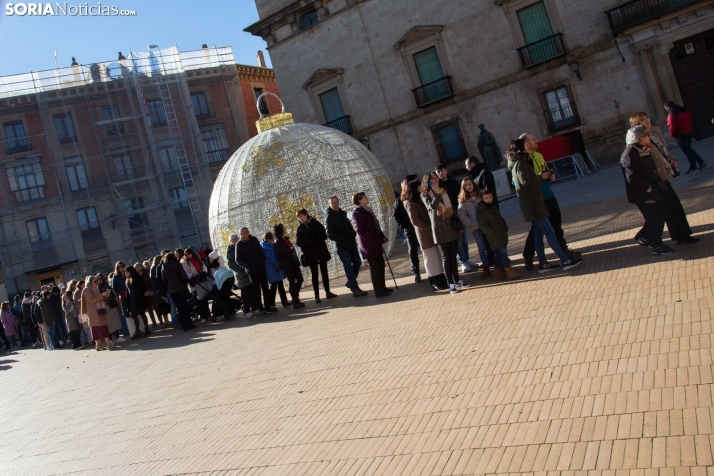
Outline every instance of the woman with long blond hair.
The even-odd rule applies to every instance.
[[[461,189],[458,198],[459,203],[458,208],[458,215],[466,231],[470,232],[473,236],[477,244],[481,261],[481,266],[483,273],[479,279],[484,280],[491,277],[488,259],[488,252],[491,250],[483,232],[480,229],[477,217],[477,207],[480,196],[480,192],[476,184],[470,177],[465,177],[461,183]]]

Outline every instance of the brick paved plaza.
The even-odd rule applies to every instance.
[[[474,272],[465,276],[476,286],[455,296],[432,292],[426,282],[416,285],[407,274],[404,247],[398,247],[392,260],[401,287],[389,299],[352,298],[341,284],[334,286],[341,297],[315,305],[311,298],[302,312],[281,310],[277,317],[203,325],[188,334],[163,329],[147,340],[110,352],[29,349],[0,355],[0,475],[157,475],[195,473],[209,475],[405,475],[514,473],[552,475],[713,475],[714,421],[712,359],[714,253],[714,141],[696,144],[711,166],[703,172],[680,177],[674,182],[700,243],[675,247],[676,254],[657,258],[631,240],[643,221],[635,206],[625,203],[623,178],[617,166],[606,167],[584,179],[556,185],[555,192],[562,204],[566,236],[584,255],[585,263],[571,272],[539,276],[531,271],[518,283],[477,283]],[[518,270],[524,270],[520,253],[527,230],[514,199],[502,204],[511,232],[510,253]]]

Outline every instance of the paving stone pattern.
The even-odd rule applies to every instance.
[[[426,283],[415,284],[409,276],[404,247],[399,246],[392,260],[400,287],[389,299],[352,298],[340,282],[333,286],[341,295],[318,306],[304,293],[307,307],[300,312],[281,310],[277,317],[206,324],[187,334],[163,329],[149,339],[109,352],[29,349],[0,355],[0,475],[155,475],[178,474],[231,475],[455,475],[459,474],[606,475],[714,476],[712,338],[714,222],[712,145],[698,143],[711,168],[676,182],[699,244],[677,246],[673,256],[654,257],[631,239],[643,222],[638,210],[624,201],[622,180],[616,168],[603,169],[584,179],[556,185],[569,241],[584,253],[585,263],[569,273],[555,272],[541,277],[530,271],[517,283],[477,282],[475,272],[464,276],[476,286],[457,295],[432,292]],[[510,251],[517,269],[523,270],[520,253],[528,226],[518,214],[509,213]]]

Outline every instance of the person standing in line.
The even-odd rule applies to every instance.
[[[383,245],[388,242],[388,238],[384,235],[377,218],[369,204],[369,200],[365,192],[358,192],[353,195],[353,203],[355,207],[351,219],[353,227],[356,231],[359,248],[363,259],[368,260],[371,279],[376,297],[385,297],[392,293],[393,289],[387,287],[385,281],[385,265]]]
[[[158,315],[157,308],[154,298],[154,291],[151,283],[149,267],[148,267],[148,262],[143,262],[147,264],[137,263],[134,266],[137,272],[143,280],[146,288],[145,296],[146,306],[146,312],[152,324],[152,328],[156,328],[161,317]]]
[[[19,335],[20,331],[15,316],[12,314],[11,309],[10,302],[6,301],[1,304],[0,311],[0,323],[4,330],[3,338],[8,350],[14,349],[20,349]]]
[[[692,130],[692,118],[691,113],[681,106],[677,105],[672,101],[667,101],[664,106],[667,113],[667,124],[671,137],[675,139],[677,143],[689,161],[690,167],[686,174],[700,171],[706,167],[706,163],[690,145],[693,139]]]
[[[488,254],[493,252],[490,247],[486,237],[480,229],[477,214],[478,199],[480,198],[480,191],[473,180],[469,177],[465,177],[462,181],[460,193],[458,197],[459,204],[457,213],[466,230],[471,232],[477,244],[481,261],[482,273],[480,280],[484,280],[491,277]],[[490,198],[494,199],[492,193]]]
[[[479,190],[490,190],[493,195],[494,203],[498,206],[498,200],[495,179],[492,173],[484,164],[479,161],[478,157],[474,156],[470,156],[465,161],[465,167],[467,171]]]
[[[51,292],[46,290],[38,300],[36,305],[39,310],[39,315],[41,316],[40,325],[44,339],[45,346],[46,350],[52,350],[61,348],[61,344],[58,343],[55,329],[56,321],[56,317],[50,301]]]
[[[507,249],[508,237],[508,227],[506,222],[502,217],[498,207],[493,201],[493,194],[488,190],[481,191],[481,199],[477,207],[477,218],[480,228],[487,238],[492,247],[495,258],[495,273],[497,279],[517,280],[522,278],[521,274],[515,272],[512,268]]]
[[[637,112],[630,117],[631,128],[641,125],[648,131],[651,145],[648,150],[654,162],[657,174],[668,189],[662,193],[663,204],[667,210],[666,223],[671,239],[680,244],[688,244],[695,243],[700,240],[693,237],[684,208],[677,194],[670,181],[674,178],[677,165],[677,159],[670,155],[660,128],[653,126],[647,114],[643,112]],[[641,245],[648,246],[644,237],[646,230],[643,228],[636,234],[635,238]]]
[[[15,317],[17,321],[18,327],[20,331],[20,338],[22,346],[30,344],[31,342],[29,334],[29,329],[26,324],[22,310],[22,306],[23,294],[17,294],[14,299],[14,303],[11,308],[11,312]]]
[[[300,268],[300,264],[294,247],[287,236],[285,236],[285,229],[283,224],[279,224],[274,226],[274,234],[276,239],[274,248],[276,259],[280,268],[286,276],[289,284],[289,289],[292,299],[293,309],[299,309],[305,307],[305,304],[300,301],[299,294],[301,288],[304,281]]]
[[[242,266],[250,277],[252,288],[254,301],[261,313],[261,317],[267,317],[268,314],[278,311],[270,306],[269,297],[269,287],[267,275],[265,268],[265,253],[257,238],[251,235],[249,229],[245,227],[240,230],[241,239],[238,242],[235,249],[235,260],[238,265]]]
[[[396,223],[402,227],[407,242],[409,258],[413,275],[416,283],[421,282],[419,259],[419,242],[417,238],[415,228],[406,210],[400,194],[396,194],[396,198],[392,216]],[[408,183],[417,179],[417,175],[406,175],[402,181],[401,186],[402,192],[406,188]]]
[[[556,238],[553,228],[548,220],[549,214],[544,202],[542,189],[540,183],[551,178],[549,170],[536,175],[523,139],[518,139],[511,142],[505,155],[508,161],[508,166],[512,173],[519,202],[524,219],[532,224],[534,233],[534,245],[539,260],[538,273],[544,273],[560,268],[560,266],[549,263],[546,259],[543,238],[545,236],[551,248],[560,259],[564,271],[568,271],[581,263],[582,259],[569,257],[559,244]]]
[[[170,252],[165,254],[163,258],[162,279],[166,286],[167,292],[171,297],[176,306],[177,314],[180,325],[184,332],[194,329],[196,326],[191,322],[190,311],[188,304],[188,296],[187,288],[189,280],[183,267],[178,261],[177,256]]]
[[[402,192],[401,199],[412,223],[413,223],[423,256],[425,269],[430,283],[435,291],[449,289],[444,272],[443,263],[440,251],[434,240],[429,213],[421,198],[421,183],[415,179],[402,188]]]
[[[565,239],[562,227],[562,217],[558,202],[550,184],[555,180],[555,176],[551,174],[550,179],[541,181],[540,184],[542,191],[544,204],[549,213],[548,220],[554,230],[556,239],[563,250],[570,258],[581,258],[581,253],[576,251],[570,250]],[[538,142],[534,135],[529,133],[523,133],[519,138],[524,140],[525,148],[533,167],[535,175],[539,175],[547,169],[544,157],[538,151]],[[526,270],[534,270],[533,264],[535,252],[533,226],[531,226],[524,248],[523,253]]]
[[[62,346],[69,342],[64,315],[62,308],[62,301],[60,288],[57,286],[52,286],[51,289],[50,303],[56,319],[55,331],[57,340],[60,346]]]
[[[296,235],[296,244],[302,251],[301,262],[304,267],[309,267],[311,271],[312,281],[316,303],[320,304],[318,266],[321,274],[326,298],[334,298],[338,296],[330,291],[330,284],[327,264],[331,258],[326,242],[327,238],[327,234],[324,226],[315,218],[309,215],[306,209],[301,209],[296,213],[299,223]]]
[[[169,306],[170,310],[171,317],[174,328],[178,329],[183,328],[179,319],[176,305],[171,295],[168,291],[162,274],[163,270],[164,263],[163,258],[166,254],[170,253],[170,249],[163,249],[160,254],[161,258],[156,272],[156,276],[158,280],[162,283],[162,289]]]
[[[34,322],[32,310],[33,304],[33,297],[31,292],[25,292],[23,297],[22,304],[22,312],[24,321],[29,331],[30,343],[33,346],[37,344],[38,340],[37,326],[35,322]]]
[[[266,273],[268,278],[268,282],[270,286],[269,293],[269,301],[271,304],[271,308],[277,311],[276,304],[276,295],[279,291],[282,307],[287,307],[292,304],[287,298],[283,282],[287,275],[282,271],[276,258],[274,241],[275,241],[273,233],[267,230],[264,235],[261,245],[265,253],[265,261]]]
[[[227,248],[226,253],[226,264],[230,268],[234,275],[234,284],[240,291],[243,305],[242,309],[246,318],[251,318],[254,314],[259,312],[257,304],[254,301],[254,296],[251,283],[250,278],[243,267],[239,266],[235,259],[236,253],[236,246],[240,237],[236,234],[231,234],[229,239],[230,243]]]
[[[77,287],[77,280],[73,279],[68,284],[65,292],[62,297],[62,304],[66,319],[70,340],[72,344],[72,349],[75,350],[82,346],[81,339],[81,326],[78,320],[78,312],[77,307],[73,299],[73,294]]]
[[[128,328],[126,319],[130,316],[126,286],[125,284],[126,278],[125,274],[126,264],[120,260],[115,263],[114,276],[111,278],[110,285],[115,294],[116,295],[120,305],[120,320],[123,334],[125,338],[129,338],[130,334]]]
[[[460,224],[455,207],[457,202],[452,203],[446,189],[446,185],[436,173],[432,172],[423,176],[421,188],[423,200],[429,212],[434,241],[439,247],[441,251],[444,271],[451,295],[456,293],[470,285],[460,279],[457,260],[457,250],[458,242],[463,226],[460,230],[453,228],[456,222]]]
[[[346,285],[352,292],[354,297],[360,297],[369,294],[360,288],[357,281],[362,262],[356,240],[356,235],[346,211],[340,208],[340,202],[338,197],[334,196],[329,198],[329,205],[326,211],[326,230],[328,239],[334,242],[338,256],[341,260],[347,281]]]
[[[645,219],[646,241],[647,245],[652,248],[652,255],[666,255],[671,254],[675,251],[662,243],[662,235],[666,219],[667,211],[662,199],[662,195],[667,189],[656,173],[656,168],[648,149],[651,143],[649,134],[644,126],[636,126],[629,130],[626,137],[627,147],[621,157],[620,162],[625,180],[626,191],[628,202],[636,205]]]
[[[142,337],[139,320],[139,316],[141,316],[144,328],[143,337],[149,337],[151,333],[149,329],[148,320],[146,313],[146,301],[145,297],[146,287],[142,278],[133,266],[127,266],[125,271],[126,273],[126,285],[128,293],[130,314],[135,326],[135,332],[132,341]]]
[[[189,284],[188,286],[189,294],[196,296],[196,311],[201,319],[201,323],[207,322],[210,317],[210,311],[208,301],[206,297],[208,293],[205,288],[209,290],[212,288],[212,283],[203,283],[201,288],[197,288],[197,283],[195,279],[203,272],[208,271],[204,263],[193,249],[189,247],[184,250],[183,257],[179,260],[189,278]]]
[[[157,308],[157,312],[163,325],[168,324],[169,320],[168,316],[172,312],[171,308],[163,281],[161,279],[161,261],[162,255],[158,255],[153,258],[149,272],[150,279],[154,293],[154,298]]]
[[[101,293],[109,290],[109,296],[105,300],[105,304],[107,327],[109,331],[110,338],[114,344],[121,343],[125,341],[124,337],[121,336],[121,321],[119,312],[120,310],[120,305],[116,295],[109,285],[110,280],[101,273],[97,274],[101,281],[98,286]]]
[[[460,182],[449,175],[447,169],[443,164],[439,164],[435,169],[436,173],[441,180],[444,188],[455,211],[457,210],[458,198],[461,188]],[[465,229],[459,231],[459,237],[457,243],[456,253],[463,273],[469,272],[474,268],[478,267],[469,261],[469,251],[467,233]]]
[[[102,280],[99,276],[90,276],[86,278],[86,284],[81,296],[81,313],[87,315],[91,333],[91,338],[95,343],[95,350],[102,351],[102,340],[104,340],[108,349],[112,349],[116,347],[112,343],[109,336],[109,331],[106,322],[106,309],[105,300],[110,294],[108,290],[103,293],[100,292],[98,287]]]

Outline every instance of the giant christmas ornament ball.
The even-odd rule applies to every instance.
[[[284,124],[269,129],[248,141],[232,155],[219,174],[211,196],[209,211],[209,225],[213,245],[224,254],[229,242],[229,236],[244,227],[249,228],[251,234],[261,239],[265,231],[271,230],[275,224],[283,223],[293,242],[298,223],[296,212],[303,208],[325,225],[325,212],[330,197],[337,196],[343,209],[350,214],[353,209],[352,196],[355,192],[364,191],[389,241],[384,250],[390,252],[396,232],[396,226],[391,217],[395,198],[392,186],[378,159],[365,147],[355,139],[335,129],[312,124]],[[333,270],[342,269],[332,242],[327,240],[332,255],[331,266]]]

